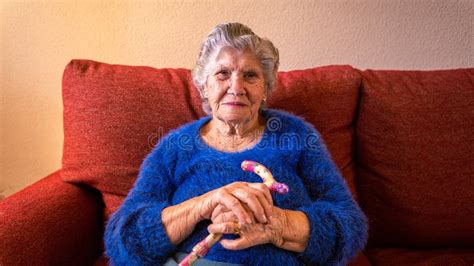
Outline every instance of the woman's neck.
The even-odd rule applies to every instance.
[[[202,129],[201,134],[207,144],[217,149],[225,151],[237,151],[254,146],[260,139],[264,131],[265,125],[263,117],[257,117],[256,119],[248,121],[244,123],[231,123],[214,118]]]

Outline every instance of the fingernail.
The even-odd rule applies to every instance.
[[[246,219],[247,224],[252,224],[252,220],[249,218]]]
[[[262,217],[262,219],[264,222],[265,224],[267,221],[267,219],[264,214]]]

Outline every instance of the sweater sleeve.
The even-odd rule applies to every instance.
[[[176,247],[172,244],[166,233],[161,217],[162,210],[170,205],[172,193],[175,190],[171,179],[174,160],[172,154],[172,149],[166,149],[166,145],[158,145],[146,158],[140,168],[139,175],[134,187],[130,192],[122,205],[111,217],[106,226],[104,238],[106,253],[112,265],[162,265],[167,259],[174,252]]]
[[[298,170],[303,179],[312,202],[298,209],[306,214],[310,222],[310,235],[307,248],[299,255],[311,265],[346,265],[359,251],[363,249],[367,240],[367,219],[357,204],[353,199],[347,186],[339,171],[331,158],[323,141],[320,136],[315,130],[311,129],[309,140],[301,156]]]

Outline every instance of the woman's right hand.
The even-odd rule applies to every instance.
[[[216,208],[224,208],[231,211],[238,219],[241,224],[252,224],[255,220],[260,223],[267,223],[272,215],[273,200],[268,187],[261,183],[235,182],[207,193],[203,195],[200,208],[200,216],[204,219],[210,219],[214,216],[216,212],[214,212]]]

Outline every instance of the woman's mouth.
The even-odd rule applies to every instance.
[[[247,104],[240,102],[226,102],[222,104],[228,106],[233,107],[243,107],[247,106]]]

